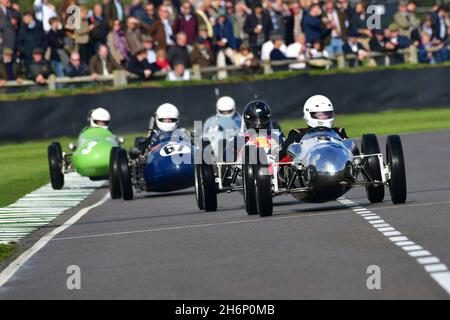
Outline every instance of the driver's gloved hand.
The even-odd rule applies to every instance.
[[[131,159],[136,159],[142,154],[143,154],[142,150],[141,150],[138,148],[134,147],[129,150],[129,155]]]

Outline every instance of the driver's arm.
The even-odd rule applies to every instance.
[[[284,142],[280,151],[279,158],[280,160],[286,157],[287,153],[287,148],[293,143],[299,143],[302,138],[304,134],[305,130],[301,129],[294,129],[289,132],[287,139]]]

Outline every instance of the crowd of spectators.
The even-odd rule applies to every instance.
[[[351,3],[347,0],[174,0],[133,0],[126,5],[121,0],[100,0],[91,8],[85,7],[76,0],[62,0],[57,8],[50,0],[34,0],[32,11],[22,10],[19,4],[11,0],[0,0],[0,86],[9,80],[30,79],[41,85],[45,84],[50,74],[60,77],[90,76],[94,80],[101,76],[111,75],[116,69],[124,69],[144,80],[150,79],[155,72],[161,70],[168,72],[167,80],[190,80],[189,68],[193,65],[208,66],[221,66],[230,65],[241,66],[252,72],[258,69],[262,60],[298,59],[293,68],[306,68],[306,59],[322,61],[343,53],[352,54],[351,66],[365,64],[383,64],[383,57],[371,57],[370,52],[391,53],[392,63],[403,63],[403,56],[395,53],[400,49],[415,45],[418,50],[419,62],[434,63],[448,60],[449,30],[449,8],[445,5],[436,6],[423,19],[419,19],[416,13],[417,4],[413,0],[401,2],[391,24],[385,29],[370,28],[368,21],[369,17],[365,2]],[[74,28],[68,22],[74,18],[67,9],[74,5],[79,7],[79,24]]]

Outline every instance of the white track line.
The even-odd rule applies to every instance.
[[[432,255],[429,251],[425,250],[422,246],[418,245],[411,241],[399,231],[387,223],[383,220],[374,220],[374,217],[381,218],[375,215],[370,215],[371,211],[364,208],[359,208],[357,209],[353,209],[354,212],[361,216],[374,227],[385,236],[406,252],[411,257],[415,258],[416,262],[424,266],[424,270],[450,295],[450,273],[446,265],[440,262],[440,259]],[[359,204],[343,197],[337,200],[348,207],[351,205],[357,205]],[[375,210],[389,208],[391,207],[376,207]],[[429,204],[418,204],[416,206],[431,205]],[[450,203],[450,202],[440,202],[443,203]]]
[[[15,273],[23,265],[36,253],[41,249],[51,240],[57,235],[65,230],[71,226],[91,210],[102,205],[104,203],[109,199],[109,193],[106,193],[102,199],[90,206],[82,209],[73,216],[65,223],[59,227],[51,231],[46,235],[40,239],[29,249],[22,254],[0,273],[0,287],[2,287]]]

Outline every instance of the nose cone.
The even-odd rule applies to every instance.
[[[338,186],[352,181],[351,174],[351,164],[353,156],[350,151],[339,144],[327,143],[325,144],[319,145],[310,152],[307,163],[309,164],[306,171],[308,183],[313,189],[319,190],[326,187]]]

